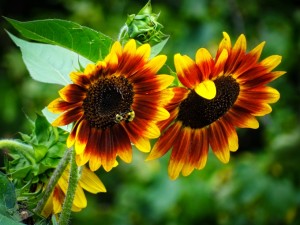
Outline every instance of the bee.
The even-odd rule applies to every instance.
[[[115,123],[120,123],[124,118],[122,115],[118,114],[116,114],[115,119]]]
[[[132,110],[130,110],[130,111],[124,114],[116,114],[115,119],[115,123],[119,123],[124,120],[127,122],[129,122],[133,121],[133,120],[135,117],[135,112]]]
[[[125,120],[129,122],[133,121],[133,120],[135,117],[135,112],[132,110],[125,115]]]

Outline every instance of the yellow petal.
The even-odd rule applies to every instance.
[[[83,209],[74,205],[73,204],[71,210],[74,212],[79,212]]]
[[[225,164],[229,162],[230,158],[230,153],[229,149],[225,150],[214,151],[214,153],[219,160],[223,163]]]
[[[249,52],[250,55],[254,55],[256,56],[256,60],[257,60],[259,59],[261,54],[266,42],[262,42]]]
[[[244,34],[241,34],[233,47],[233,49],[231,50],[236,51],[240,51],[245,52],[247,47],[246,39]]]
[[[137,48],[136,53],[138,55],[139,55],[143,56],[144,60],[148,60],[149,56],[150,58],[151,48],[149,44],[145,44]]]
[[[87,168],[88,167],[83,166],[82,169],[82,173],[79,181],[79,185],[84,189],[91,193],[95,194],[99,192],[106,192],[106,188],[97,175]]]
[[[271,71],[281,63],[281,61],[282,57],[278,55],[273,55],[271,56],[270,56],[261,61],[262,65],[266,67],[267,68],[267,72],[270,72]]]
[[[113,45],[111,49],[111,53],[115,53],[118,57],[119,56],[122,54],[122,48],[120,42],[116,41]]]
[[[167,56],[163,55],[159,55],[155,57],[150,60],[145,66],[145,68],[150,70],[153,73],[157,73],[165,63],[167,59]]]
[[[125,45],[123,51],[123,53],[127,53],[126,52],[129,54],[130,52],[131,54],[136,52],[136,41],[134,39],[130,39]]]
[[[107,55],[105,59],[106,65],[107,63],[107,67],[113,74],[117,68],[118,64],[118,58],[116,54],[117,53],[111,53]]]
[[[170,114],[165,108],[161,107],[157,107],[157,112],[155,116],[155,119],[154,120],[158,121],[162,121],[168,119],[170,116]]]
[[[202,82],[195,87],[195,92],[200,96],[204,98],[209,100],[213,99],[216,95],[216,87],[214,82],[210,80],[206,80]]]
[[[139,139],[134,142],[134,144],[140,151],[148,153],[149,151],[150,153],[151,147],[149,139],[142,137],[139,138]]]
[[[194,168],[194,166],[189,163],[188,163],[184,164],[184,165],[182,169],[182,175],[184,176],[188,176],[193,172]]]
[[[224,73],[224,69],[226,62],[228,58],[228,51],[225,49],[223,49],[218,58],[215,64],[215,68],[213,72],[214,76],[215,77],[216,77]]]
[[[234,152],[237,151],[238,147],[239,147],[238,138],[236,131],[234,130],[230,135],[228,138],[228,140],[229,150]]]
[[[267,86],[268,87],[265,87],[267,91],[268,92],[270,97],[269,96],[268,103],[274,103],[278,101],[280,97],[280,93],[275,89],[271,87]]]
[[[252,117],[248,117],[250,118],[246,121],[245,122],[245,128],[248,128],[255,129],[259,128],[259,123],[255,117],[254,116]]]
[[[150,122],[149,125],[148,129],[145,131],[144,136],[147,138],[151,139],[158,138],[160,135],[160,130],[158,126],[153,122]]]
[[[83,189],[79,186],[77,186],[74,199],[73,204],[74,205],[77,207],[81,208],[85,208],[87,206],[87,202]]]
[[[213,59],[210,53],[207,49],[203,48],[201,48],[197,51],[196,56],[196,63],[198,66],[201,72],[204,79],[204,80],[207,79],[210,74],[214,64],[213,61]]]
[[[102,161],[101,163],[101,159],[100,156],[96,155],[95,155],[91,157],[90,156],[89,163],[89,168],[93,171],[95,171],[99,169],[101,165]]]
[[[76,163],[78,166],[82,166],[88,162],[90,158],[90,154],[86,154],[82,153],[84,154],[76,155]]]
[[[89,136],[90,128],[87,121],[86,120],[82,120],[79,124],[77,128],[76,136],[75,147],[76,154],[78,155],[82,154],[85,149],[86,146],[88,142]],[[68,143],[68,138],[67,140],[67,145]]]
[[[231,49],[231,43],[230,36],[225,32],[223,32],[223,38],[219,45],[219,50],[227,49],[227,50]]]
[[[156,77],[159,83],[159,88],[156,89],[158,90],[163,90],[167,88],[174,80],[175,78],[173,76],[164,74],[160,74],[162,75],[157,75]]]
[[[53,214],[53,192],[52,192],[46,203],[46,204],[43,209],[42,212],[42,216],[46,217],[47,218],[52,212]]]
[[[54,197],[53,200],[53,213],[56,214],[60,213],[62,210],[62,201],[61,203],[59,199]]]
[[[95,64],[88,64],[85,69],[84,72],[84,74],[91,75],[89,74],[93,74],[96,68]]]
[[[117,160],[116,160],[113,166],[113,167],[117,167],[119,164]]]

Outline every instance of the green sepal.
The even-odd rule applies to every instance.
[[[174,79],[171,85],[169,86],[172,87],[178,87],[183,86],[180,82],[177,75],[175,71],[173,71],[168,65],[169,74],[174,77]]]

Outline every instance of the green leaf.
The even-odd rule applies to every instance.
[[[22,166],[18,166],[14,172],[10,171],[11,173],[12,178],[15,179],[25,179],[23,178],[27,177],[28,173],[32,170],[32,166],[30,165],[24,165],[21,167]]]
[[[52,215],[51,220],[53,225],[58,225],[58,223],[55,215]]]
[[[50,132],[49,127],[50,129],[50,125],[44,116],[41,116],[37,114],[37,117],[35,121],[35,134],[39,144],[46,143],[48,139],[49,141]]]
[[[16,203],[16,197],[14,185],[9,180],[6,176],[6,175],[0,172],[0,204],[6,206],[4,207],[8,209],[12,209],[15,207]],[[0,224],[2,224],[1,221],[0,219]]]
[[[35,20],[37,21],[22,22],[8,18],[5,19],[11,24],[25,37],[29,39],[37,41],[60,46],[68,49],[75,52],[88,59],[95,62],[104,58],[108,54],[113,41],[111,38],[105,35],[90,28],[82,26],[74,22],[57,19]]]
[[[71,83],[69,76],[70,72],[71,72],[80,68],[79,64],[86,65],[92,62],[87,59],[71,51],[58,46],[37,43],[33,43],[22,40],[9,33],[8,33],[11,38],[15,43],[21,50],[23,59],[26,66],[32,78],[38,81],[48,83],[52,83],[64,85]]]
[[[167,42],[169,38],[168,36],[167,38],[162,41],[159,43],[151,47],[151,53],[150,58],[152,58],[159,54]]]
[[[35,153],[35,158],[37,163],[38,162],[44,158],[47,153],[48,149],[46,146],[42,145],[32,145]]]
[[[20,136],[21,136],[22,140],[28,143],[31,139],[30,135],[25,134],[21,132],[19,132]]]
[[[64,154],[67,149],[67,147],[65,143],[63,143],[57,142],[57,143],[49,148],[47,153],[47,157],[52,158],[62,158]]]
[[[0,224],[3,225],[1,224],[6,225],[25,225],[22,223],[20,223],[10,218],[0,214]]]

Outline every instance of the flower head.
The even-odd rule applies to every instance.
[[[101,192],[106,192],[105,186],[103,184],[96,174],[89,170],[87,167],[83,166],[76,190],[72,208],[72,211],[76,212],[80,211],[87,206],[87,201],[83,189],[91,193],[95,194]],[[70,171],[70,164],[63,173],[57,184],[54,189],[54,190],[47,202],[43,210],[42,215],[47,217],[51,214],[57,214],[61,212],[63,203],[64,201],[68,186],[68,182]]]
[[[229,35],[224,32],[224,37],[219,46],[215,60],[206,49],[200,48],[197,52],[195,61],[185,55],[176,54],[174,58],[175,66],[179,80],[186,87],[173,89],[175,94],[167,108],[170,113],[170,118],[160,124],[161,128],[166,130],[154,146],[147,160],[159,158],[172,148],[168,171],[171,178],[176,179],[181,171],[184,176],[188,175],[195,169],[202,169],[206,164],[209,145],[220,161],[227,163],[230,157],[230,151],[238,150],[238,137],[235,128],[259,128],[259,123],[254,116],[263,116],[271,112],[271,108],[269,104],[277,102],[280,96],[278,91],[266,85],[285,73],[281,71],[272,71],[281,61],[281,56],[273,55],[260,61],[259,60],[265,42],[261,43],[250,52],[246,52],[246,40],[244,35],[240,35],[234,46],[232,47]]]
[[[159,137],[160,131],[155,122],[164,120],[169,117],[169,112],[163,107],[172,97],[172,92],[166,88],[172,83],[173,77],[169,75],[157,75],[158,70],[162,67],[166,60],[166,56],[162,55],[149,59],[151,49],[149,44],[145,44],[137,48],[135,40],[131,40],[122,48],[119,42],[115,42],[108,56],[103,60],[94,65],[90,64],[85,68],[84,72],[73,72],[70,76],[73,83],[66,86],[59,91],[60,97],[52,102],[48,107],[50,111],[57,113],[62,113],[53,123],[54,126],[61,126],[74,123],[73,128],[68,138],[67,143],[68,147],[75,145],[75,150],[77,154],[77,163],[80,167],[89,161],[89,166],[92,171],[96,170],[102,165],[106,171],[110,171],[116,163],[116,157],[119,156],[124,162],[130,162],[132,158],[132,148],[131,143],[135,144],[138,149],[144,152],[150,152],[150,143],[149,139]]]

